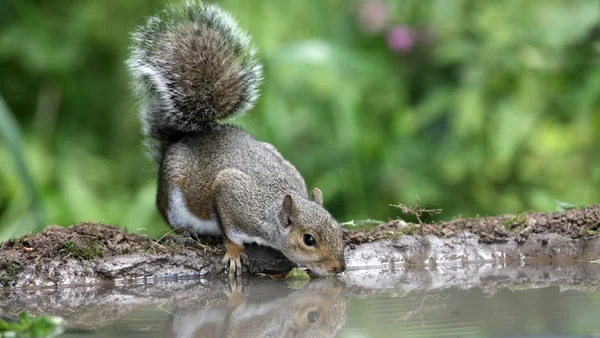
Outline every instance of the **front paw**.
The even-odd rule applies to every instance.
[[[244,262],[248,263],[248,256],[243,252],[243,248],[236,244],[226,239],[225,246],[227,250],[224,256],[222,261],[225,265],[228,272],[229,278],[233,278],[241,275],[242,269],[242,265]]]

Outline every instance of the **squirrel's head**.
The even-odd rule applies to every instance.
[[[285,235],[282,251],[290,260],[308,267],[318,275],[333,275],[345,271],[344,248],[342,237],[342,228],[323,207],[323,195],[319,189],[315,188],[312,192],[311,200],[300,198],[296,199],[290,195],[285,195],[282,203],[281,222],[282,231]]]

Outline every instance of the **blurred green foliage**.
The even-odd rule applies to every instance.
[[[29,312],[21,312],[18,319],[12,320],[0,317],[0,337],[30,337],[34,338],[41,337],[47,338],[56,336],[64,332],[62,325],[63,325],[64,321],[61,317],[44,315],[33,317]]]
[[[454,215],[497,214],[533,209],[553,211],[557,199],[576,204],[592,204],[600,199],[600,1],[574,1],[408,0],[322,1],[226,0],[218,2],[232,13],[254,38],[267,72],[261,99],[249,115],[235,120],[259,139],[273,143],[304,175],[310,188],[318,185],[325,194],[325,204],[339,220],[397,217],[397,212],[387,204],[399,202],[410,204],[418,194],[423,207],[442,208],[446,220]],[[156,235],[168,230],[154,208],[156,165],[144,156],[137,114],[124,65],[131,29],[165,6],[165,0],[90,0],[86,1],[0,0],[0,93],[24,134],[19,157],[3,140],[0,149],[0,239],[40,229],[35,205],[44,207],[43,223],[67,225],[77,221],[97,220]],[[31,178],[36,194],[28,190],[27,176]],[[0,137],[18,137],[18,131]],[[18,167],[22,156],[26,169]]]

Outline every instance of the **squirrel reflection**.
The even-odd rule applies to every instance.
[[[171,315],[166,327],[166,336],[177,338],[208,337],[334,337],[346,321],[346,307],[345,284],[338,280],[313,280],[300,290],[293,290],[282,281],[252,285],[247,296],[236,294],[229,295],[229,300],[225,299],[209,301],[197,305],[192,308],[178,309]]]

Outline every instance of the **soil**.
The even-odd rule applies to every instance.
[[[400,264],[421,266],[452,262],[513,260],[517,262],[527,259],[563,263],[600,259],[600,204],[577,210],[549,213],[529,213],[467,219],[457,219],[447,222],[420,225],[394,220],[369,230],[345,230],[344,235],[346,260],[350,270],[368,266],[392,266]],[[0,287],[33,287],[106,282],[121,283],[165,277],[183,278],[192,275],[220,274],[224,267],[220,261],[224,251],[220,238],[180,236],[166,236],[156,241],[144,236],[128,233],[119,227],[95,223],[82,223],[66,228],[51,226],[40,233],[4,242],[0,248]],[[277,251],[251,244],[245,251],[250,258],[249,271],[255,273],[273,273],[287,271],[295,265]]]
[[[406,222],[400,219],[390,221],[368,231],[360,230],[347,230],[344,234],[344,241],[352,246],[387,239],[396,239],[404,235],[433,235],[445,238],[455,237],[461,233],[467,232],[477,235],[480,242],[485,244],[504,243],[514,239],[522,243],[532,234],[545,234],[550,233],[562,235],[574,239],[593,237],[600,234],[600,205],[596,204],[578,210],[572,209],[565,212],[538,213],[524,213],[513,215],[504,215],[492,217],[459,218],[446,222],[420,225]]]

